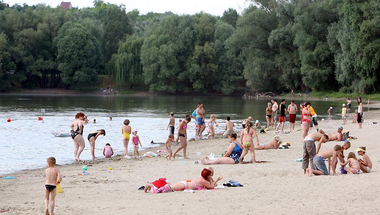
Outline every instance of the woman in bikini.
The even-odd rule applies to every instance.
[[[85,142],[83,136],[83,131],[84,127],[83,124],[84,116],[85,116],[82,112],[78,112],[75,117],[75,119],[71,124],[70,126],[71,130],[71,134],[74,144],[74,151],[75,161],[80,161],[80,155],[85,147]]]
[[[237,135],[238,134],[234,133],[230,135],[229,136],[229,140],[230,144],[228,148],[226,153],[221,157],[215,160],[202,159],[201,162],[201,163],[206,165],[217,164],[235,164],[239,163],[239,158],[241,157],[242,151],[243,146],[235,139],[237,139]]]
[[[89,133],[88,137],[88,141],[89,141],[91,147],[92,161],[96,160],[95,159],[95,152],[94,154],[95,146],[95,142],[97,138],[101,135],[105,136],[106,134],[104,129],[100,129],[102,130],[99,130]]]
[[[219,177],[215,182],[212,178],[213,174],[213,170],[209,168],[204,168],[201,173],[201,174],[202,175],[195,179],[191,180],[187,180],[176,182],[178,183],[164,185],[166,186],[166,188],[163,192],[177,191],[190,190],[195,190],[212,189],[216,187],[217,186],[217,182],[221,180],[222,178],[223,177]],[[152,184],[147,184],[145,187],[144,191],[147,192],[152,191],[152,193],[156,193],[157,188]]]
[[[177,139],[176,142],[180,141],[180,147],[175,151],[173,155],[173,159],[175,159],[176,154],[181,150],[183,149],[183,153],[184,159],[190,159],[186,156],[187,144],[187,125],[191,120],[190,116],[186,116],[185,120],[182,121],[179,126]]]
[[[269,102],[267,105],[266,112],[267,128],[270,129],[272,125],[272,112],[273,114],[272,108],[272,104]]]
[[[303,140],[307,135],[310,127],[311,117],[312,116],[309,107],[310,109],[311,104],[308,102],[307,101],[304,105],[304,106],[301,111],[302,121],[301,120],[302,126],[302,134]]]
[[[257,145],[259,145],[259,140],[257,135],[255,131],[252,127],[253,127],[253,123],[252,122],[248,122],[245,129],[241,132],[240,139],[241,137],[241,142],[243,145],[244,146],[242,155],[240,156],[239,161],[240,163],[244,163],[243,162],[244,157],[248,152],[249,149],[251,153],[252,163],[254,163],[256,162],[255,158],[255,154],[253,140],[253,135],[256,137]]]

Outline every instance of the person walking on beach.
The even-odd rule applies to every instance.
[[[307,175],[307,169],[311,170],[314,169],[313,160],[314,157],[317,153],[316,149],[315,142],[319,141],[318,145],[320,148],[321,143],[324,143],[328,141],[328,136],[317,132],[314,132],[309,134],[304,138],[303,145],[303,154],[302,169],[304,170],[304,174]]]
[[[242,131],[240,136],[242,145],[244,146],[243,151],[239,159],[239,163],[243,163],[244,156],[248,153],[248,149],[251,153],[251,155],[252,163],[256,163],[255,156],[254,145],[253,140],[253,136],[255,136],[257,143],[258,146],[259,144],[260,146],[258,137],[255,131],[252,127],[253,127],[253,123],[252,122],[248,122],[246,125],[246,128]]]
[[[173,155],[173,159],[175,159],[176,154],[181,150],[183,150],[183,153],[184,159],[189,159],[186,154],[187,146],[187,126],[188,124],[191,120],[190,116],[186,116],[185,120],[182,121],[179,126],[177,139],[176,142],[180,141],[180,147],[175,151]]]
[[[280,110],[279,123],[276,128],[276,131],[278,131],[281,124],[281,133],[284,133],[284,127],[286,115],[287,111],[285,103],[285,99],[282,99],[281,102],[280,106]]]
[[[267,123],[267,127],[269,130],[272,126],[272,117],[273,113],[272,108],[272,104],[269,102],[268,102],[266,110],[266,117]]]
[[[172,113],[171,111],[170,116],[169,122],[167,128],[168,129],[170,128],[169,134],[170,134],[174,135],[175,127],[175,119],[173,111]]]
[[[197,125],[199,126],[198,131],[198,137],[200,138],[202,134],[206,127],[204,119],[206,111],[205,110],[202,103],[199,103],[198,106],[196,113],[197,117]]]
[[[309,131],[311,119],[311,113],[309,107],[310,109],[310,103],[308,102],[306,102],[301,110],[302,122],[301,120],[302,132],[302,138],[304,139],[307,135]]]
[[[74,144],[74,151],[75,161],[80,161],[80,156],[85,147],[85,142],[83,136],[83,131],[84,127],[83,124],[84,116],[85,116],[82,112],[78,112],[75,117],[75,119],[71,124],[70,126],[71,130],[71,136],[73,140]]]
[[[291,132],[291,129],[292,127],[294,132],[295,126],[296,115],[298,108],[297,110],[297,106],[294,101],[295,100],[292,100],[290,105],[288,106],[289,118],[289,132]]]
[[[61,184],[60,183],[62,179],[59,169],[55,167],[56,161],[55,157],[50,157],[47,159],[47,163],[48,167],[45,171],[46,178],[45,187],[45,214],[49,215],[49,209],[48,211],[49,203],[49,199],[50,201],[50,209],[51,214],[54,214],[55,203],[56,191],[57,184]]]
[[[125,119],[123,124],[125,125],[122,128],[123,142],[124,152],[124,156],[128,156],[128,147],[130,136],[132,129],[130,125],[129,127],[130,121],[127,119]]]
[[[273,115],[272,116],[272,124],[275,128],[276,126],[277,121],[278,107],[278,103],[274,100],[273,99],[271,100],[272,104],[272,111]]]
[[[105,130],[103,129],[102,129],[89,133],[88,137],[88,141],[89,141],[91,147],[92,161],[96,160],[95,159],[95,151],[94,153],[95,147],[95,142],[97,138],[101,135],[105,136],[106,134]]]
[[[199,106],[199,104],[198,104],[196,109],[194,110],[192,114],[192,118],[194,119],[195,125],[195,132],[196,138],[198,135],[199,126],[197,124],[197,116],[196,112],[197,114],[197,109]],[[181,118],[180,121],[181,123]]]
[[[363,109],[362,98],[360,97],[357,98],[358,106],[357,120],[359,127],[360,130],[362,128],[363,114]]]

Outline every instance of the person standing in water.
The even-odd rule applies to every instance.
[[[125,119],[124,122],[124,126],[122,128],[123,142],[124,152],[124,156],[128,156],[128,147],[130,136],[132,129],[130,125],[129,127],[130,121],[127,119]]]
[[[187,115],[185,119],[185,120],[182,121],[179,126],[177,139],[176,142],[180,141],[180,147],[175,151],[173,155],[173,159],[175,159],[176,154],[181,150],[183,150],[183,153],[184,159],[189,159],[186,154],[187,146],[187,126],[190,121],[191,123],[191,119],[189,115]]]
[[[82,112],[78,112],[75,117],[75,119],[71,124],[70,126],[71,130],[71,136],[73,140],[74,144],[74,151],[75,161],[80,161],[80,156],[85,147],[85,142],[83,136],[83,131],[84,127],[83,124],[84,116],[85,116]]]
[[[95,142],[97,138],[101,135],[105,136],[106,134],[105,130],[103,129],[102,129],[89,133],[88,137],[88,141],[89,141],[91,147],[92,161],[96,160],[95,159],[95,151],[94,153],[95,147]]]
[[[170,134],[174,135],[175,127],[175,119],[173,111],[172,113],[171,111],[170,116],[169,122],[167,128],[167,129],[170,128],[169,134]]]
[[[206,111],[205,110],[202,103],[199,103],[196,113],[197,117],[196,116],[197,120],[197,125],[199,126],[198,131],[198,137],[200,138],[202,134],[206,127],[204,119]]]

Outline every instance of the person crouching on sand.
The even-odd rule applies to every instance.
[[[362,159],[359,159],[360,167],[364,174],[365,173],[370,173],[372,168],[372,163],[370,159],[366,154],[366,147],[360,147],[355,151],[357,151],[359,156],[362,156]]]
[[[335,145],[334,148],[334,150],[326,150],[322,152],[315,155],[313,159],[313,161],[314,169],[307,168],[306,171],[306,175],[311,176],[311,174],[320,175],[330,175],[330,171],[331,167],[330,162],[330,157],[332,161],[332,162],[336,162],[338,154],[341,153],[342,148],[341,147],[340,145]],[[328,159],[328,169],[326,168],[325,159]],[[336,173],[334,167],[333,170],[333,174],[335,175]]]
[[[347,160],[346,162],[341,165],[345,168],[344,169],[344,170],[350,173],[355,174],[360,174],[360,164],[356,157],[354,152],[350,152],[348,155]],[[344,167],[348,164],[349,164],[349,167]]]
[[[106,158],[110,158],[112,157],[114,153],[112,148],[109,143],[107,143],[103,150],[103,154]]]

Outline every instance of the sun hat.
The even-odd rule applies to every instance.
[[[344,107],[345,105],[346,104],[341,105]]]
[[[132,132],[137,132],[138,130],[137,129],[133,129]]]
[[[367,151],[361,148],[359,148],[355,150],[358,152],[361,151],[363,152],[365,152]]]

